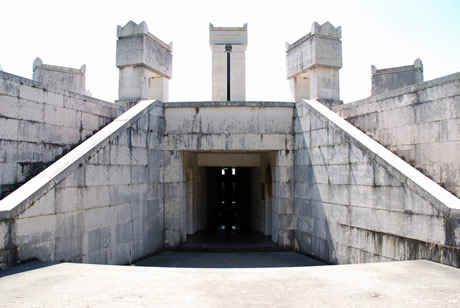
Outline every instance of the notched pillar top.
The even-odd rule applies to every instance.
[[[287,63],[287,75],[288,79],[293,78],[303,73],[309,69],[317,65],[338,68],[342,68],[342,62],[341,27],[334,27],[330,22],[326,22],[322,25],[320,25],[316,22],[314,22],[311,27],[311,32],[301,38],[292,44],[286,43]]]
[[[402,66],[382,69],[378,69],[373,65],[371,66],[372,82],[371,94],[374,95],[388,91],[404,87],[423,82],[423,64],[420,58],[417,58],[412,65]]]
[[[42,60],[38,57],[36,57],[33,63],[33,80],[59,88],[78,93],[91,96],[90,92],[85,89],[85,83],[86,65],[82,65],[79,69],[67,67],[44,64]]]
[[[165,43],[148,31],[147,25],[143,20],[141,23],[137,24],[130,20],[125,26],[117,26],[117,44],[116,65],[119,69],[128,66],[143,66],[163,77],[170,79],[172,76],[172,41],[169,45]]]
[[[340,100],[339,83],[339,71],[342,66],[342,58],[341,27],[334,27],[329,21],[321,25],[314,21],[311,27],[311,32],[307,34],[292,44],[286,43],[286,71],[287,77],[290,81],[294,100],[298,101],[302,99],[317,99],[329,106],[342,103]]]
[[[210,45],[224,45],[228,44],[235,45],[242,45],[247,46],[248,42],[248,27],[247,23],[242,27],[215,27],[210,22],[209,26],[210,36]]]

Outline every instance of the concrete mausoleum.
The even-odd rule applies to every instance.
[[[332,264],[345,264],[425,259],[460,268],[460,151],[459,72],[423,83],[421,59],[412,66],[372,71],[372,95],[360,101],[345,104],[340,100],[339,71],[342,66],[342,30],[328,22],[323,24],[313,23],[310,33],[286,47],[286,69],[293,96],[293,102],[246,101],[245,54],[248,42],[248,27],[209,27],[212,68],[212,102],[169,102],[168,83],[172,76],[172,47],[150,33],[145,22],[137,24],[131,21],[117,29],[116,65],[119,69],[119,99],[113,103],[85,96],[83,67],[77,79],[52,77],[38,57],[34,65],[34,81],[0,71],[0,269],[31,260],[113,264],[129,264],[166,249],[177,249],[198,232],[243,232],[263,234],[281,249],[294,250]],[[74,69],[58,69],[60,76]]]

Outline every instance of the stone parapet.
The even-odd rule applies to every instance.
[[[121,106],[60,88],[0,71],[0,199],[23,184],[52,163],[59,157],[83,141],[123,112],[124,108]]]
[[[460,73],[455,73],[447,76],[397,89],[383,92],[355,102],[351,102],[340,106],[334,106],[333,110],[345,119],[365,132],[377,141],[423,172],[437,183],[456,195],[460,197],[460,158],[457,154],[460,150],[460,132],[458,127],[460,120],[460,113],[458,108],[460,96],[459,86],[460,80]]]
[[[86,65],[83,65],[78,69],[66,67],[43,64],[43,61],[38,57],[34,60],[33,67],[33,80],[48,85],[58,88],[78,93],[85,94],[85,95],[90,93],[85,89],[86,75],[85,77],[86,69]]]
[[[374,95],[387,92],[396,89],[401,88],[423,82],[423,66],[422,62],[419,58],[415,60],[413,65],[404,66],[382,69],[378,70],[375,66],[371,65],[372,79],[372,83],[371,94]]]
[[[334,264],[377,262],[399,260],[427,259],[458,267],[459,263],[460,242],[457,235],[460,231],[460,200],[323,105],[315,101],[302,101],[297,104],[295,156],[295,199],[296,227],[295,231],[296,249]]]

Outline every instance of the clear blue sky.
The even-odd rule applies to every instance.
[[[288,82],[285,77],[285,42],[293,42],[310,31],[312,23],[330,21],[333,25],[342,27],[343,57],[343,67],[340,73],[341,98],[347,103],[370,95],[370,65],[381,68],[412,64],[417,57],[423,60],[425,81],[460,71],[460,1],[423,1],[392,0],[378,1],[273,1],[269,0],[187,1],[95,1],[5,1],[1,6],[0,31],[0,63],[6,72],[31,78],[33,59],[38,56],[47,64],[77,67],[87,64],[87,88],[98,98],[110,101],[117,99],[118,83],[118,71],[115,66],[116,25],[124,25],[130,20],[137,22],[146,21],[150,32],[167,43],[173,40],[173,78],[170,82],[170,101],[199,100],[211,100],[211,53],[208,40],[208,26],[210,22],[217,26],[241,26],[248,22],[249,40],[246,62],[247,78],[247,100],[291,100]]]

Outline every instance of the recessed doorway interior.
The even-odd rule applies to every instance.
[[[271,203],[271,172],[270,155],[265,155],[261,162],[260,156],[255,159],[256,155],[262,156],[265,154],[231,154],[238,159],[228,160],[229,154],[221,155],[222,159],[216,154],[202,157],[213,159],[201,160],[198,153],[197,159],[192,159],[193,152],[186,161],[187,227],[187,240],[183,247],[195,244],[204,246],[215,245],[222,248],[225,244],[249,246],[260,246],[263,241],[269,246],[274,245],[271,241],[272,208]],[[238,162],[233,165],[217,165],[223,162]]]
[[[244,168],[226,167],[218,168],[208,168],[208,180],[207,184],[208,188],[208,231],[251,231],[251,202],[256,198],[251,198],[251,168]]]

